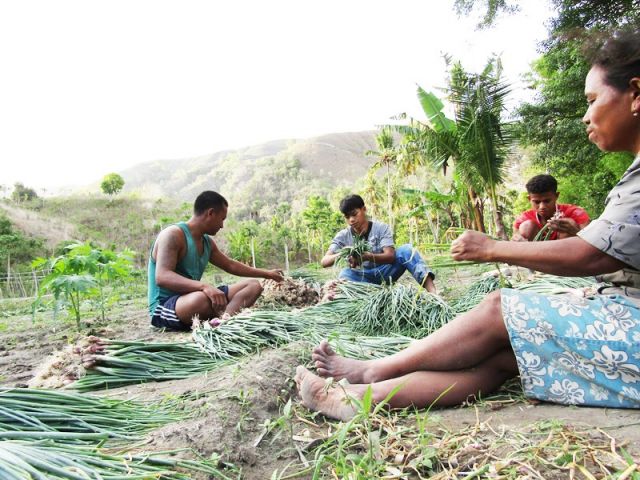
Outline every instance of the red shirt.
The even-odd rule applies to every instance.
[[[556,204],[556,212],[560,211],[563,218],[571,218],[579,225],[589,222],[590,218],[584,209],[575,205],[569,204]],[[531,220],[540,228],[542,228],[544,224],[541,220],[535,209],[531,209],[520,214],[514,221],[514,231],[518,231],[520,225],[527,220]],[[557,237],[557,232],[553,232],[550,239],[555,240]]]

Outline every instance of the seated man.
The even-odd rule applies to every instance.
[[[353,257],[349,258],[350,268],[345,268],[339,273],[339,278],[356,282],[365,282],[378,284],[396,282],[407,269],[411,273],[415,280],[429,292],[436,293],[436,289],[433,281],[435,276],[425,263],[418,252],[409,244],[402,245],[396,251],[394,247],[393,234],[389,226],[380,222],[367,220],[365,202],[359,195],[350,195],[341,200],[339,207],[349,226],[336,234],[327,252],[321,260],[321,265],[326,268],[334,264],[339,254],[340,248],[354,245],[354,237],[360,237],[366,240],[370,246],[370,252],[365,252],[362,256],[362,264],[360,269],[359,260]]]
[[[542,174],[531,178],[526,185],[528,196],[532,209],[521,213],[514,222],[514,232],[512,240],[521,241],[533,241],[546,223],[551,230],[548,239],[553,240],[576,236],[578,232],[588,225],[590,219],[586,211],[576,205],[555,203],[559,196],[556,179],[552,175]]]
[[[191,219],[168,227],[160,232],[151,249],[148,267],[148,299],[152,326],[180,330],[189,330],[194,316],[208,320],[237,313],[241,308],[251,306],[261,294],[262,288],[258,280],[245,280],[234,284],[215,287],[200,281],[208,262],[231,274],[247,277],[261,277],[279,281],[284,280],[280,270],[268,270],[253,268],[231,259],[219,250],[212,238],[222,227],[227,215],[228,202],[218,192],[204,191],[196,198]]]

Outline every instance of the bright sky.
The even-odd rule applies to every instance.
[[[417,84],[430,91],[445,85],[444,52],[462,61],[467,70],[480,70],[491,53],[502,54],[505,71],[517,91],[531,61],[537,57],[536,45],[547,36],[544,23],[551,15],[545,1],[522,0],[522,13],[502,19],[494,29],[480,32],[473,30],[478,18],[456,18],[451,0],[244,0],[224,1],[174,0],[23,0],[0,2],[0,185],[12,186],[17,180],[30,187],[52,189],[65,185],[84,185],[143,161],[191,157],[283,138],[304,138],[327,133],[373,129],[402,111],[421,118],[415,93]]]

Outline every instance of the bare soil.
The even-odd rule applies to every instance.
[[[313,457],[311,442],[293,441],[311,432],[311,438],[326,436],[332,425],[316,417],[317,427],[312,427],[300,413],[305,409],[298,403],[292,379],[296,366],[309,360],[309,347],[302,344],[292,344],[282,348],[268,350],[206,374],[182,380],[137,385],[96,393],[112,397],[157,400],[172,396],[189,396],[188,404],[196,413],[189,419],[168,425],[151,433],[141,449],[156,451],[183,449],[178,455],[193,458],[195,454],[207,458],[215,454],[242,471],[242,479],[269,479],[275,470],[291,472],[287,467]],[[483,433],[485,441],[490,441],[501,432],[524,427],[535,422],[555,420],[583,428],[603,429],[636,458],[640,460],[640,411],[569,407],[540,403],[512,402],[498,403],[486,402],[466,407],[435,410],[430,416],[430,428],[454,431],[482,423],[492,427]],[[30,316],[12,317],[7,329],[0,333],[0,386],[24,386],[48,355],[76,339],[75,327],[70,324],[31,324]],[[86,326],[86,332],[107,338],[170,341],[189,340],[189,333],[165,333],[150,327],[146,310],[131,303],[112,315],[108,325],[101,325],[97,322]],[[266,431],[266,423],[275,421],[283,415],[282,408],[290,397],[295,402],[292,417],[287,427]]]

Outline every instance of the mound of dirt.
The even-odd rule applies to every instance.
[[[192,418],[171,424],[150,433],[144,446],[145,451],[161,451],[186,449],[178,455],[187,458],[193,458],[193,452],[205,458],[218,454],[225,463],[231,463],[242,470],[243,478],[252,479],[270,478],[274,469],[281,469],[293,461],[298,461],[298,454],[289,435],[268,435],[266,425],[279,417],[281,408],[294,393],[293,377],[295,368],[310,351],[300,344],[291,344],[283,348],[265,351],[243,360],[239,364],[222,367],[218,371],[182,380],[131,386],[109,391],[109,397],[144,400],[159,400],[168,396],[196,396],[189,406],[198,412]]]

